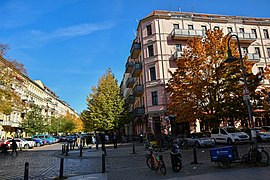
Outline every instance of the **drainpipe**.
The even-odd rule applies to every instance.
[[[267,66],[266,54],[265,53],[264,43],[263,42],[261,30],[259,25],[257,25],[257,26],[259,30],[260,39],[262,47],[262,49],[264,57],[265,65]],[[261,23],[261,22],[260,21],[260,23]]]

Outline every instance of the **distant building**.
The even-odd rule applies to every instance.
[[[129,107],[130,116],[129,121],[125,127],[125,133],[130,135],[134,134],[138,135],[141,131],[146,132],[152,132],[157,136],[164,130],[170,133],[172,129],[170,121],[174,117],[167,114],[167,105],[169,101],[169,94],[165,93],[166,84],[170,77],[168,69],[173,71],[176,67],[175,60],[181,56],[189,38],[196,36],[204,36],[206,30],[210,30],[219,29],[223,30],[224,34],[230,33],[236,33],[239,37],[243,54],[248,56],[248,60],[254,62],[254,71],[263,71],[263,69],[270,61],[270,41],[269,37],[270,25],[270,18],[257,18],[234,16],[229,16],[209,14],[202,14],[179,12],[159,11],[155,11],[146,17],[140,20],[137,29],[137,35],[132,44],[130,51],[130,55],[127,60],[126,66],[121,85],[121,91]],[[269,84],[268,80],[264,80],[264,84]]]
[[[26,108],[23,110],[16,109],[14,106],[12,113],[7,115],[0,113],[0,138],[5,138],[15,136],[19,133],[24,131],[20,128],[20,124],[25,118],[26,113],[30,110],[31,105],[35,104],[41,107],[42,111],[42,115],[50,117],[53,116],[64,116],[68,113],[77,117],[79,117],[75,110],[70,107],[67,103],[62,100],[51,90],[47,87],[39,80],[34,81],[27,76],[20,72],[16,70],[16,83],[12,84],[12,87],[15,91],[21,98],[24,103]],[[8,65],[7,61],[4,58],[0,57],[0,66]],[[8,67],[6,68],[12,69],[12,67]]]

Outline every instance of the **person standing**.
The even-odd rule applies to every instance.
[[[11,145],[12,150],[11,155],[13,155],[13,152],[16,152],[16,156],[18,156],[17,147],[18,147],[16,142],[14,138],[13,138],[11,142],[12,142]]]
[[[114,147],[115,150],[117,147],[117,136],[116,132],[113,132],[113,138],[112,136]]]

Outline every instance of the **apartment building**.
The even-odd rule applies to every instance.
[[[55,93],[46,86],[39,80],[33,80],[29,78],[29,77],[18,71],[16,71],[16,76],[15,81],[13,81],[12,87],[19,96],[24,105],[24,109],[23,110],[13,107],[13,111],[7,115],[0,113],[0,138],[5,138],[15,136],[24,131],[20,128],[20,124],[25,118],[26,113],[31,110],[31,105],[35,104],[42,108],[42,112],[41,110],[42,115],[47,117],[56,116],[64,116],[68,113],[77,117],[79,117],[75,110],[71,108],[69,104],[60,99]],[[7,61],[4,58],[0,57],[0,61],[1,65],[8,65]],[[6,67],[11,69],[13,67]]]
[[[131,46],[130,55],[127,59],[126,66],[121,85],[122,93],[129,107],[130,116],[129,117],[129,123],[125,124],[125,134],[139,134],[140,131],[147,132],[152,132],[158,136],[162,131],[171,132],[172,129],[170,121],[170,115],[166,114],[169,97],[165,90],[166,84],[170,78],[169,69],[173,71],[176,67],[175,60],[181,57],[184,48],[186,47],[187,41],[195,36],[204,36],[206,30],[210,29],[212,30],[219,29],[223,30],[224,34],[231,33],[237,34],[240,40],[241,49],[243,54],[248,56],[248,60],[254,62],[253,71],[262,71],[265,66],[270,63],[270,40],[269,36],[270,30],[270,18],[257,18],[208,14],[189,13],[181,12],[155,11],[139,21],[137,29],[137,34]],[[269,84],[268,80],[264,80],[264,84]]]

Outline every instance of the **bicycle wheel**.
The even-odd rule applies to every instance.
[[[218,163],[219,167],[223,168],[226,169],[224,168],[229,168],[231,164],[230,160],[228,160],[230,159],[224,156],[222,156],[221,158],[220,156]]]
[[[165,175],[166,175],[166,167],[163,160],[161,160],[160,163],[160,168],[159,168],[162,174]]]
[[[249,154],[244,154],[242,158],[241,162],[246,165],[247,164],[249,163],[250,159]]]
[[[146,162],[147,166],[151,169],[154,170],[155,169],[154,164],[153,158],[149,157],[147,157]]]
[[[173,161],[175,161],[172,166],[174,172],[179,172],[181,170],[182,166],[182,162],[180,158],[175,160]]]
[[[257,151],[260,153],[257,153],[256,162],[256,164],[261,166],[263,167],[268,165],[269,163],[269,155],[265,150],[261,150],[261,152]]]

